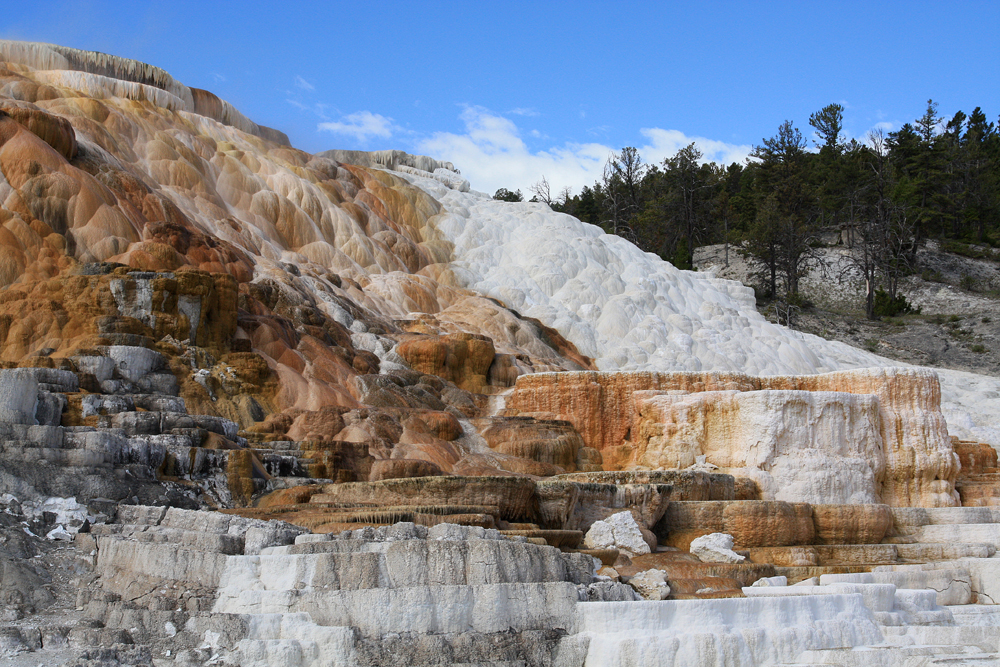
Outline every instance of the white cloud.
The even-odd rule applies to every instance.
[[[481,107],[466,107],[460,116],[465,125],[464,134],[438,132],[414,145],[417,152],[454,163],[475,189],[491,194],[502,187],[527,193],[530,186],[545,176],[554,194],[568,186],[575,192],[599,179],[610,154],[623,148],[597,143],[570,143],[535,152],[530,151],[522,139],[520,131],[514,122]],[[658,163],[694,141],[706,160],[724,163],[742,162],[753,148],[748,145],[736,145],[700,137],[690,137],[679,131],[652,128],[640,130],[648,145],[637,147],[645,162]]]
[[[466,107],[460,116],[465,125],[465,134],[439,132],[417,143],[417,152],[452,162],[459,168],[475,189],[491,193],[502,187],[528,192],[528,188],[544,175],[549,182],[554,193],[566,186],[577,188],[592,183],[599,176],[609,152],[608,148],[599,144],[570,144],[532,153],[521,138],[517,126],[509,119],[496,115],[483,107]]]
[[[753,150],[752,145],[738,145],[701,137],[696,137],[689,136],[678,130],[666,130],[658,128],[648,128],[640,130],[650,143],[646,146],[637,148],[646,163],[660,163],[665,159],[674,155],[681,149],[693,142],[703,155],[703,162],[716,162],[724,165],[728,165],[734,162],[743,163]]]
[[[371,137],[387,138],[391,137],[396,127],[392,119],[366,111],[362,111],[345,116],[338,122],[323,122],[318,125],[318,129],[348,136],[363,144]]]
[[[540,115],[540,113],[534,109],[530,108],[519,108],[510,109],[509,113],[513,115],[534,117]]]
[[[315,86],[304,79],[300,76],[296,75],[295,78],[295,84],[297,87],[307,91],[315,91]]]

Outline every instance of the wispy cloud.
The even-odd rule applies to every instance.
[[[511,109],[508,113],[512,115],[534,117],[541,115],[538,111],[532,108],[521,108],[517,108]]]
[[[523,140],[521,131],[513,121],[482,107],[469,106],[459,115],[465,126],[465,132],[461,134],[439,132],[415,144],[417,152],[453,162],[476,189],[491,193],[501,187],[525,191],[544,175],[555,193],[568,186],[577,191],[584,185],[591,185],[601,176],[605,162],[612,153],[622,149],[601,143],[569,143],[537,151],[530,150]],[[701,137],[691,137],[677,130],[648,128],[641,130],[645,145],[637,147],[644,161],[657,164],[692,142],[701,150],[706,161],[717,161],[725,164],[744,161],[752,149],[750,145],[737,145]]]
[[[226,82],[226,77],[218,73],[214,72],[211,75],[216,83],[222,82]]]
[[[315,91],[315,86],[297,74],[294,79],[296,87],[310,92]]]
[[[348,136],[360,143],[365,143],[368,139],[376,137],[381,138],[389,138],[397,128],[392,119],[365,110],[342,117],[340,121],[323,122],[318,125],[318,130]]]

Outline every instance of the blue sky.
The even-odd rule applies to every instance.
[[[594,183],[609,153],[628,145],[638,147],[647,161],[659,162],[694,140],[709,159],[737,161],[788,118],[808,135],[808,115],[834,101],[844,105],[846,134],[860,138],[877,125],[893,130],[921,115],[930,97],[945,116],[980,106],[994,122],[1000,114],[1000,2],[645,2],[613,3],[571,2],[134,2],[73,2],[16,3],[0,12],[0,38],[50,42],[138,59],[164,68],[183,83],[215,92],[256,121],[286,131],[295,146],[311,152],[334,148],[371,150],[396,148],[453,161],[477,190],[526,188],[544,175],[557,190]]]

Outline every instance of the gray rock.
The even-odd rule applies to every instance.
[[[427,540],[458,540],[481,539],[485,536],[485,529],[478,526],[463,526],[455,524],[443,523],[434,526],[428,529]]]
[[[236,423],[224,418],[207,415],[190,415],[196,426],[223,436],[231,440],[235,440],[239,431],[239,427]]]
[[[72,358],[80,372],[93,374],[98,381],[101,382],[112,379],[114,374],[115,366],[114,360],[108,357],[100,356],[79,356]]]
[[[259,522],[266,525],[253,525],[247,528],[244,534],[244,555],[257,555],[267,548],[294,544],[297,537],[305,533],[305,529],[282,522],[273,521],[271,522]]]
[[[36,422],[40,425],[56,426],[60,425],[62,414],[68,404],[68,400],[66,396],[60,393],[52,393],[48,391],[39,391],[35,415]]]
[[[148,393],[175,396],[179,393],[179,385],[177,379],[172,373],[165,372],[163,373],[151,373],[142,377],[137,383],[138,386],[143,392]]]
[[[0,421],[18,424],[36,424],[35,420],[38,398],[38,383],[32,369],[6,369],[0,371]]]
[[[595,581],[589,584],[578,585],[578,600],[582,602],[634,601],[643,599],[630,585],[612,581]]]
[[[33,368],[24,370],[30,370],[34,375],[39,384],[49,391],[71,393],[79,390],[79,381],[77,375],[72,372],[63,370],[46,368]]]
[[[148,411],[168,413],[187,413],[185,402],[183,398],[171,395],[149,394],[141,394],[129,398],[133,401],[135,406]]]
[[[117,523],[122,524],[149,525],[154,526],[160,524],[167,512],[168,507],[162,507],[135,505],[119,505],[117,513]]]
[[[159,352],[143,347],[120,345],[108,346],[103,350],[114,362],[119,375],[123,378],[132,382],[137,382],[145,375],[165,368],[166,364],[164,358]]]
[[[113,427],[122,429],[127,436],[160,434],[161,430],[161,422],[160,413],[150,412],[123,412],[113,415],[111,422]]]

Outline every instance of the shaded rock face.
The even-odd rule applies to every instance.
[[[0,113],[11,118],[34,134],[66,159],[71,160],[76,157],[77,149],[76,135],[71,124],[68,120],[27,105],[21,105],[13,101],[4,101],[0,107]]]
[[[997,450],[988,444],[971,441],[963,441],[953,436],[955,450],[961,461],[961,470],[956,481],[956,488],[961,498],[963,506],[1000,506],[1000,469],[997,462]]]
[[[520,377],[506,405],[510,413],[548,411],[572,422],[588,445],[601,451],[606,468],[691,466],[702,455],[707,463],[755,480],[764,498],[826,503],[885,503],[897,506],[949,506],[958,503],[954,486],[959,467],[940,409],[940,388],[935,375],[927,370],[868,369],[807,376],[757,378],[730,373],[591,373],[538,374]]]

